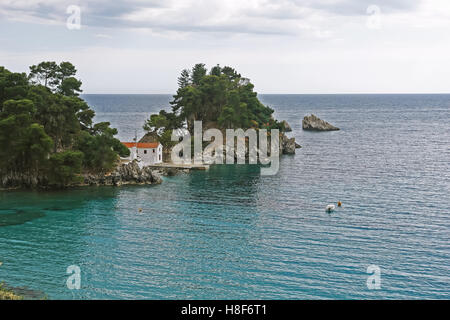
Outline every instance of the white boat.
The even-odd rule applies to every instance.
[[[335,211],[336,208],[335,205],[329,204],[331,205],[327,205],[326,208],[326,212],[331,212]]]

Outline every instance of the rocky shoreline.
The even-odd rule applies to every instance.
[[[119,165],[114,172],[106,174],[83,174],[83,182],[77,185],[80,186],[111,186],[134,185],[149,185],[162,183],[162,179],[155,169],[154,171],[148,167],[140,168],[136,160],[129,163]]]
[[[34,290],[26,287],[12,287],[3,282],[0,282],[0,300],[48,300],[48,296],[43,292],[38,290]]]
[[[80,175],[80,181],[62,186],[51,185],[47,176],[33,173],[13,172],[8,173],[0,176],[0,190],[33,189],[56,189],[77,187],[90,186],[112,186],[135,185],[153,185],[162,183],[161,176],[172,176],[181,173],[188,173],[188,170],[169,168],[165,168],[158,169],[150,167],[146,167],[140,168],[138,162],[135,160],[131,162],[119,164],[114,171],[107,173],[98,173],[86,172]],[[302,147],[296,142],[294,137],[290,138],[283,133],[280,133],[280,154],[295,154],[297,149]],[[248,149],[246,155],[248,157]]]
[[[5,288],[3,284],[0,284],[0,300],[23,300],[23,297],[16,294],[16,293],[9,289]]]
[[[136,161],[118,165],[116,169],[112,172],[104,174],[84,173],[81,176],[80,182],[70,184],[62,187],[66,188],[88,186],[111,186],[134,185],[151,185],[163,183],[160,176],[156,171],[146,167],[141,169]],[[38,175],[34,175],[23,173],[12,173],[1,176],[0,181],[0,190],[29,189],[60,189],[60,187],[50,185],[47,177]]]

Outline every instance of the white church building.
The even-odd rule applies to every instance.
[[[147,143],[129,142],[122,142],[130,151],[130,156],[122,159],[123,160],[130,160],[128,161],[138,160],[140,167],[144,167],[150,165],[158,164],[163,162],[162,159],[163,146],[158,142]]]

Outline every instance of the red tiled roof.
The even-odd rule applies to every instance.
[[[156,148],[160,145],[159,144],[158,142],[150,143],[144,143],[126,142],[122,142],[122,144],[123,144],[128,148],[136,147],[136,144],[138,149],[151,149]]]

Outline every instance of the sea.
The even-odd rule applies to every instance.
[[[302,147],[293,155],[281,155],[279,172],[272,176],[262,176],[257,165],[216,165],[207,170],[163,178],[161,186],[90,187],[59,191],[0,191],[0,282],[54,299],[450,299],[450,95],[258,95],[261,101],[275,110],[275,118],[288,121],[294,131],[289,133]],[[117,138],[126,142],[143,135],[142,127],[151,114],[163,109],[170,110],[171,95],[82,95],[96,113],[95,122],[107,121],[119,131]],[[334,132],[307,132],[302,130],[302,118],[312,113],[342,129]],[[325,212],[325,206],[342,201],[342,206],[331,213]]]

